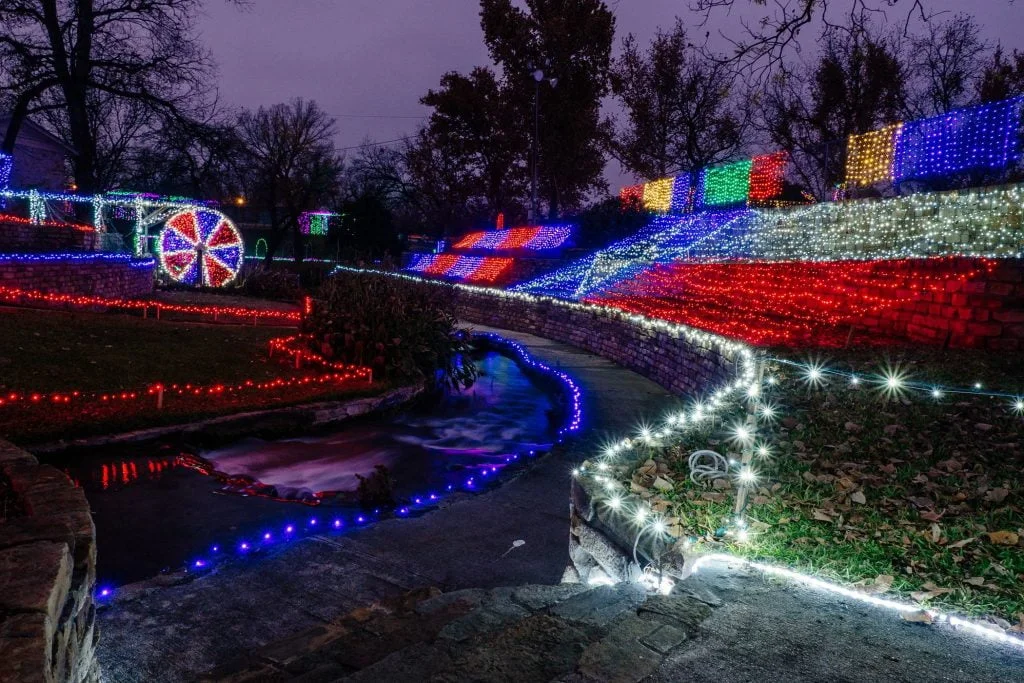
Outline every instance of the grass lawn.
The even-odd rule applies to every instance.
[[[700,486],[689,481],[688,457],[695,449],[710,448],[724,454],[740,450],[729,443],[729,425],[738,421],[743,408],[736,404],[721,411],[719,418],[640,451],[617,471],[624,484],[666,517],[673,535],[697,537],[711,549],[725,542],[733,552],[860,585],[867,592],[892,595],[969,614],[994,616],[1004,620],[1003,626],[1024,630],[1024,507],[1024,417],[1013,410],[1013,399],[947,394],[935,399],[926,391],[885,398],[880,383],[868,380],[885,366],[901,368],[913,380],[969,387],[979,380],[987,388],[1015,393],[1024,389],[1024,362],[1019,355],[910,349],[885,351],[834,352],[818,358],[830,368],[856,372],[865,378],[855,387],[846,378],[828,377],[818,387],[810,387],[800,369],[774,362],[767,373],[777,384],[766,387],[765,397],[777,414],[774,420],[759,424],[757,437],[771,449],[769,457],[754,461],[759,480],[746,511],[751,533],[746,543],[723,541],[715,534],[732,515],[733,483],[726,479]],[[672,486],[663,492],[651,485],[651,457]]]
[[[9,308],[0,310],[0,393],[72,391],[92,392],[143,391],[154,383],[230,384],[303,374],[268,358],[267,345],[270,338],[294,334],[294,329],[169,322],[112,314],[58,312]],[[36,405],[29,408],[0,407],[0,436],[23,443],[73,437],[190,420],[201,417],[250,409],[286,405],[317,399],[378,391],[363,384],[343,388],[327,385],[260,392],[256,391],[205,402],[203,406],[168,396],[161,412],[147,400],[117,404]]]

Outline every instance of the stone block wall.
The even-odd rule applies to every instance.
[[[5,221],[0,218],[0,252],[11,252],[22,253],[83,252],[96,251],[99,242],[97,232],[89,226],[77,226],[58,224],[33,225],[29,223],[14,220]]]
[[[55,293],[131,298],[151,294],[154,288],[154,272],[157,264],[151,259],[127,259],[113,256],[108,258],[99,255],[94,259],[79,261],[36,261],[0,258],[0,287],[11,287]]]
[[[91,683],[99,681],[99,668],[95,653],[96,638],[94,593],[96,580],[96,549],[94,525],[84,493],[56,468],[39,464],[33,456],[0,439],[0,475],[13,493],[15,513],[0,521],[0,682],[47,683],[56,682]]]
[[[857,326],[885,334],[930,344],[944,344],[952,347],[975,348],[1009,351],[1024,349],[1024,259],[1002,259],[994,262],[994,267],[989,271],[972,258],[936,261],[917,261],[909,263],[907,269],[919,272],[932,271],[946,276],[950,271],[964,273],[973,270],[983,270],[982,274],[969,279],[950,278],[942,291],[929,291],[903,304],[863,318]]]
[[[646,326],[633,317],[613,310],[506,295],[500,292],[473,290],[437,285],[444,288],[438,295],[453,297],[457,314],[466,321],[528,333],[568,344],[606,358],[643,376],[680,395],[701,394],[736,379],[740,370],[742,346],[712,335],[700,334],[690,335],[669,331],[670,326]]]

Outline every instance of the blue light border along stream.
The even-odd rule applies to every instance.
[[[378,507],[370,511],[331,514],[327,511],[310,514],[306,520],[289,522],[280,528],[265,528],[260,534],[249,534],[212,545],[207,551],[187,562],[183,569],[186,573],[202,574],[227,561],[255,555],[290,542],[317,535],[340,534],[351,528],[361,528],[383,519],[407,517],[426,512],[438,506],[442,500],[458,492],[481,492],[486,489],[489,482],[497,482],[503,468],[523,462],[540,454],[534,450],[505,455],[505,464],[483,468],[478,475],[469,476],[461,475],[438,488],[413,495],[400,502],[392,509]],[[481,333],[473,335],[498,350],[506,351],[525,371],[547,375],[557,382],[565,402],[564,418],[557,431],[556,443],[561,443],[580,430],[583,423],[583,391],[571,376],[544,363],[533,356],[520,344],[496,334]],[[107,605],[116,598],[116,590],[110,583],[98,582],[95,596],[101,605]]]

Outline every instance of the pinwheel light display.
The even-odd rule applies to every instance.
[[[196,286],[221,287],[235,279],[243,261],[243,243],[240,233],[229,219],[218,211],[197,207],[191,207],[173,215],[166,223],[159,238],[160,262],[163,270],[175,281]]]

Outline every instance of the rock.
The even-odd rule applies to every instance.
[[[584,526],[580,528],[579,542],[582,550],[590,556],[596,564],[600,566],[608,576],[617,581],[621,581],[624,577],[626,565],[628,560],[614,543],[602,533],[588,526]],[[580,563],[576,563],[574,557],[574,563],[578,568]]]
[[[635,583],[620,583],[613,586],[600,586],[589,590],[560,603],[551,609],[552,614],[565,620],[598,626],[605,624],[625,612],[634,610],[642,604],[646,596],[643,588]]]
[[[0,611],[36,612],[48,615],[54,620],[60,617],[66,599],[71,589],[72,571],[71,555],[66,544],[42,541],[0,551],[0,585],[3,589],[0,593]]]
[[[674,485],[669,479],[659,476],[655,478],[653,483],[653,487],[658,490],[663,491],[670,491],[674,489]]]
[[[558,585],[526,585],[515,588],[512,593],[512,600],[529,610],[536,611],[552,606],[587,590],[587,588],[578,584],[564,584]]]
[[[602,640],[586,648],[580,658],[578,671],[594,680],[610,683],[632,683],[641,680],[654,672],[662,660],[662,655],[643,642],[661,627],[657,624],[644,620],[634,615],[630,615],[612,628],[610,633]]]

